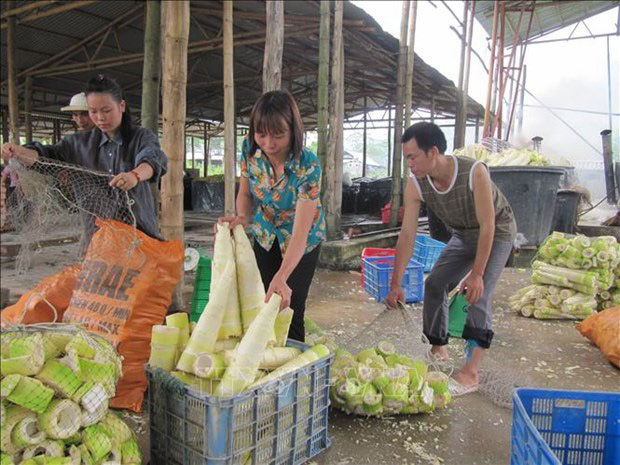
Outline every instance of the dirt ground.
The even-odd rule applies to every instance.
[[[448,408],[429,415],[401,416],[379,419],[354,417],[332,409],[329,418],[330,448],[313,459],[316,465],[374,464],[509,464],[512,410],[496,405],[485,393],[473,393],[455,400]],[[552,389],[620,391],[620,372],[607,362],[600,352],[576,331],[571,321],[541,321],[520,317],[507,309],[507,298],[513,292],[528,283],[529,270],[508,268],[503,272],[494,297],[494,323],[495,337],[484,366],[485,371],[503,382],[507,380],[516,385]],[[386,334],[393,332],[419,334],[421,322],[421,307],[414,306],[414,326],[398,320],[395,315],[385,318],[384,307],[376,303],[362,291],[359,272],[337,272],[319,269],[316,274],[307,305],[307,314],[344,346],[351,345],[371,322],[373,327],[390,322],[390,327],[385,327]],[[44,247],[33,257],[33,268],[24,275],[16,274],[14,260],[3,258],[1,265],[2,287],[11,289],[13,300],[44,277],[74,261],[76,244],[61,243]],[[189,221],[185,240],[210,247],[210,221]],[[141,415],[125,414],[139,436],[142,449],[148,459],[148,412]],[[462,358],[463,341],[453,340],[450,349],[457,366]],[[185,295],[191,296],[193,273],[185,273]],[[2,247],[16,242],[14,235],[2,234]]]

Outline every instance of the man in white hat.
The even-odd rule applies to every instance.
[[[87,103],[85,93],[82,92],[73,96],[72,97],[69,105],[61,108],[62,112],[72,112],[72,119],[76,125],[78,131],[87,131],[93,129],[95,125],[89,116]]]

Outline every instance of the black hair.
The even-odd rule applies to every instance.
[[[437,147],[440,154],[444,154],[447,148],[447,144],[445,136],[441,129],[436,124],[428,122],[419,122],[406,129],[402,137],[402,143],[405,143],[415,138],[418,147],[426,153],[434,146]]]
[[[93,93],[104,93],[109,95],[118,103],[124,100],[122,88],[114,78],[99,73],[98,75],[90,79],[84,92],[86,96]],[[126,100],[125,103],[125,110],[123,113],[120,128],[123,145],[127,147],[134,133],[134,127],[132,123],[130,110]]]
[[[302,155],[303,145],[304,128],[298,107],[293,97],[288,91],[282,90],[275,90],[263,94],[253,106],[250,117],[250,123],[248,137],[250,144],[249,156],[253,156],[258,147],[254,137],[255,133],[262,133],[267,132],[271,134],[279,134],[285,132],[287,128],[282,125],[287,124],[291,132],[291,150],[296,158]]]

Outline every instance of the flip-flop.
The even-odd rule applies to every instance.
[[[441,357],[434,354],[429,350],[426,354],[426,360],[428,365],[434,369],[440,371],[450,371],[454,370],[454,366],[452,360]]]
[[[478,391],[479,387],[479,383],[471,386],[464,386],[453,378],[451,376],[448,383],[449,391],[453,397],[457,397],[461,396]]]

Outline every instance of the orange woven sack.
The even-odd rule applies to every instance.
[[[576,327],[579,332],[599,347],[599,348],[612,364],[620,368],[620,307],[614,307],[602,311],[591,316],[579,323]]]
[[[3,309],[0,315],[1,326],[4,328],[19,324],[49,323],[62,320],[65,311],[69,305],[76,282],[81,270],[81,265],[71,265],[59,272],[43,279],[36,287],[22,295],[18,302]]]
[[[129,409],[140,413],[147,383],[144,367],[150,356],[150,338],[153,325],[162,324],[176,286],[180,280],[184,253],[181,240],[159,241],[120,222],[97,219],[99,229],[94,235],[88,248],[70,304],[64,315],[63,322],[85,325],[88,330],[101,335],[114,345],[123,359],[123,374],[117,385],[116,396],[110,400],[110,407]]]

